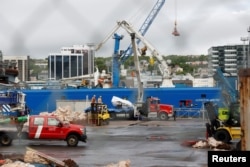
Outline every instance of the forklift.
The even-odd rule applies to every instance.
[[[109,125],[110,115],[108,111],[107,105],[102,103],[95,103],[94,102],[93,107],[90,107],[85,110],[86,113],[91,113],[91,118],[92,124],[95,124],[97,126]]]
[[[239,109],[240,107],[238,102],[231,103],[228,109],[222,108],[224,109],[220,109],[212,102],[206,102],[205,101],[204,106],[207,112],[209,122],[207,123],[206,124],[207,133],[208,137],[214,137],[216,140],[221,141],[225,143],[229,143],[232,140],[241,139],[240,115],[240,113]]]
[[[211,102],[206,102],[205,101],[204,106],[207,112],[208,118],[208,123],[206,123],[206,126],[208,137],[213,137],[217,140],[226,143],[230,142],[232,140],[240,140],[241,138],[240,112],[239,93],[237,88],[235,84],[237,80],[237,78],[234,82],[230,81],[227,77],[225,77],[224,73],[230,76],[231,76],[231,74],[226,72],[224,68],[222,67],[218,67],[215,72],[213,76],[214,80],[216,81],[216,85],[222,88],[222,101],[223,105],[219,108],[215,103]]]

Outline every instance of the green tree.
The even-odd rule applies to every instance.
[[[164,58],[165,62],[167,60],[171,60],[171,66],[174,67],[177,65],[182,68],[183,68],[183,72],[179,72],[176,74],[183,74],[192,73],[196,68],[197,70],[198,66],[194,66],[191,64],[187,64],[187,62],[202,61],[207,61],[207,56],[203,55],[199,56],[181,56],[175,55],[171,55],[169,56],[165,56]]]
[[[103,70],[107,70],[105,71],[109,70],[107,68],[107,63],[106,65],[107,59],[106,61],[107,58],[102,57],[99,57],[95,58],[95,66],[97,66],[100,72]]]
[[[30,59],[29,62],[29,68],[31,71],[31,76],[33,76],[37,77],[39,73],[42,73],[40,72],[44,69],[39,66],[35,64],[37,60],[35,59]]]

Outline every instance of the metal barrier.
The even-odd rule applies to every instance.
[[[194,118],[198,118],[202,117],[202,109],[200,108],[193,108],[189,107],[191,108],[175,108],[176,113],[176,117],[183,118],[191,118],[189,117]]]

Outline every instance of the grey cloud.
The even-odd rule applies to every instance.
[[[101,0],[66,0],[62,1],[48,0],[37,0],[35,4],[33,0],[24,0],[21,2],[17,0],[8,1],[8,0],[1,1],[0,12],[0,20],[2,24],[0,28],[0,35],[1,49],[5,55],[19,54],[18,55],[28,54],[35,57],[41,57],[45,58],[51,52],[59,52],[62,46],[70,46],[75,44],[94,43],[98,43],[102,41],[115,25],[117,20],[125,19],[134,25],[135,28],[139,28],[149,13],[156,1],[148,0]],[[246,0],[181,0],[177,0],[177,11],[175,11],[175,0],[166,0],[164,6],[150,27],[145,37],[149,41],[164,55],[173,54],[206,54],[208,50],[212,45],[234,43],[241,43],[240,38],[243,35],[248,35],[246,30],[250,24],[249,19],[249,12],[250,1]],[[114,40],[111,38],[96,55],[112,55],[113,50]],[[121,49],[126,49],[130,42],[129,38],[125,32],[118,31],[126,36],[121,42]],[[182,36],[176,37],[171,35],[174,27],[175,16],[177,19],[177,28]]]

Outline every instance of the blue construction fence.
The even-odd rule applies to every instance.
[[[201,108],[193,108],[189,107],[191,108],[177,108],[173,109],[176,111],[176,117],[183,118],[202,118],[204,113],[202,112],[205,111]]]

